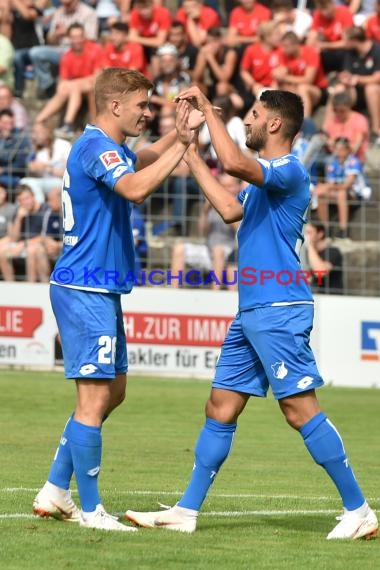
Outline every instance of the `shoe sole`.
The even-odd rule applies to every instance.
[[[174,523],[156,522],[152,524],[142,522],[131,515],[125,513],[124,518],[139,527],[151,529],[155,528],[159,528],[176,532],[180,532],[190,534],[196,530],[188,530],[177,528],[176,529]]]
[[[378,535],[378,527],[377,527],[372,530],[371,530],[364,535],[360,536],[354,536],[353,538],[355,539],[360,538],[368,541],[369,540],[376,539]]]
[[[59,511],[58,513],[53,513],[47,510],[40,507],[33,507],[33,513],[41,518],[45,518],[47,519],[52,518],[59,521],[64,522],[79,523],[80,519],[73,518],[69,516],[66,512],[59,508],[58,506],[54,505]]]

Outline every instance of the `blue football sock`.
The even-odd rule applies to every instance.
[[[73,472],[73,463],[71,454],[70,443],[68,437],[69,426],[73,416],[70,416],[67,422],[60,440],[48,477],[49,482],[63,489],[69,490],[69,487]]]
[[[204,426],[200,434],[195,450],[195,462],[190,482],[184,494],[178,504],[179,506],[195,510],[199,510],[215,477],[230,451],[232,446],[234,434],[236,430],[236,423],[232,424],[225,424],[209,418],[207,418]]]
[[[348,510],[353,510],[362,506],[365,501],[364,497],[349,463],[347,457],[342,440],[337,430],[324,413],[320,412],[305,424],[300,430],[306,446],[316,463],[322,466],[330,476],[337,488],[342,498],[344,507]]]
[[[83,512],[93,512],[101,501],[98,490],[98,475],[100,470],[102,446],[101,428],[85,425],[73,419],[70,423],[69,437],[74,469],[81,504]]]

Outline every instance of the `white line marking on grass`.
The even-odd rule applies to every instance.
[[[23,487],[8,487],[6,488],[2,488],[1,487],[0,492],[7,493],[29,492],[37,492],[39,489]]]
[[[273,510],[259,511],[256,510],[252,511],[223,511],[219,512],[217,511],[203,512],[201,516],[224,517],[229,517],[252,516],[271,516],[294,515],[312,515],[321,514],[323,515],[336,514],[336,510]]]
[[[310,496],[306,495],[274,494],[273,495],[254,493],[215,493],[213,491],[209,498],[232,498],[241,499],[248,498],[268,500],[278,500],[276,499],[293,500],[324,501],[339,500],[339,497],[335,496]],[[178,496],[183,494],[183,490],[171,491],[149,490],[129,490],[108,489],[101,491],[105,494],[111,494],[115,493],[120,495],[157,496]],[[41,488],[15,487],[8,487],[4,488],[0,488],[0,493],[38,492]],[[380,501],[380,497],[367,497],[367,501]],[[77,495],[77,490],[73,488],[72,493]]]
[[[336,510],[262,510],[264,511],[256,510],[250,511],[211,511],[202,513],[202,517],[233,517],[256,516],[277,516],[300,515],[325,515],[336,514]],[[23,513],[5,513],[0,515],[0,520],[7,520],[11,519],[15,520],[20,519],[32,519],[39,520],[39,517],[31,514]],[[119,517],[125,513],[118,513]]]

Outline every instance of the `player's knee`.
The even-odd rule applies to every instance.
[[[296,430],[299,430],[305,422],[302,421],[298,413],[293,410],[288,410],[285,414],[285,419],[289,426]]]
[[[211,398],[206,402],[205,412],[207,417],[215,420],[221,423],[229,423],[236,422],[239,412],[232,404],[227,401],[214,400]]]

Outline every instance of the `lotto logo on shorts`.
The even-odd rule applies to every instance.
[[[102,162],[107,170],[109,170],[112,168],[117,164],[122,164],[123,162],[117,151],[109,151],[102,153],[99,158]]]
[[[361,323],[361,359],[369,361],[380,361],[380,322],[372,321],[366,321]]]

